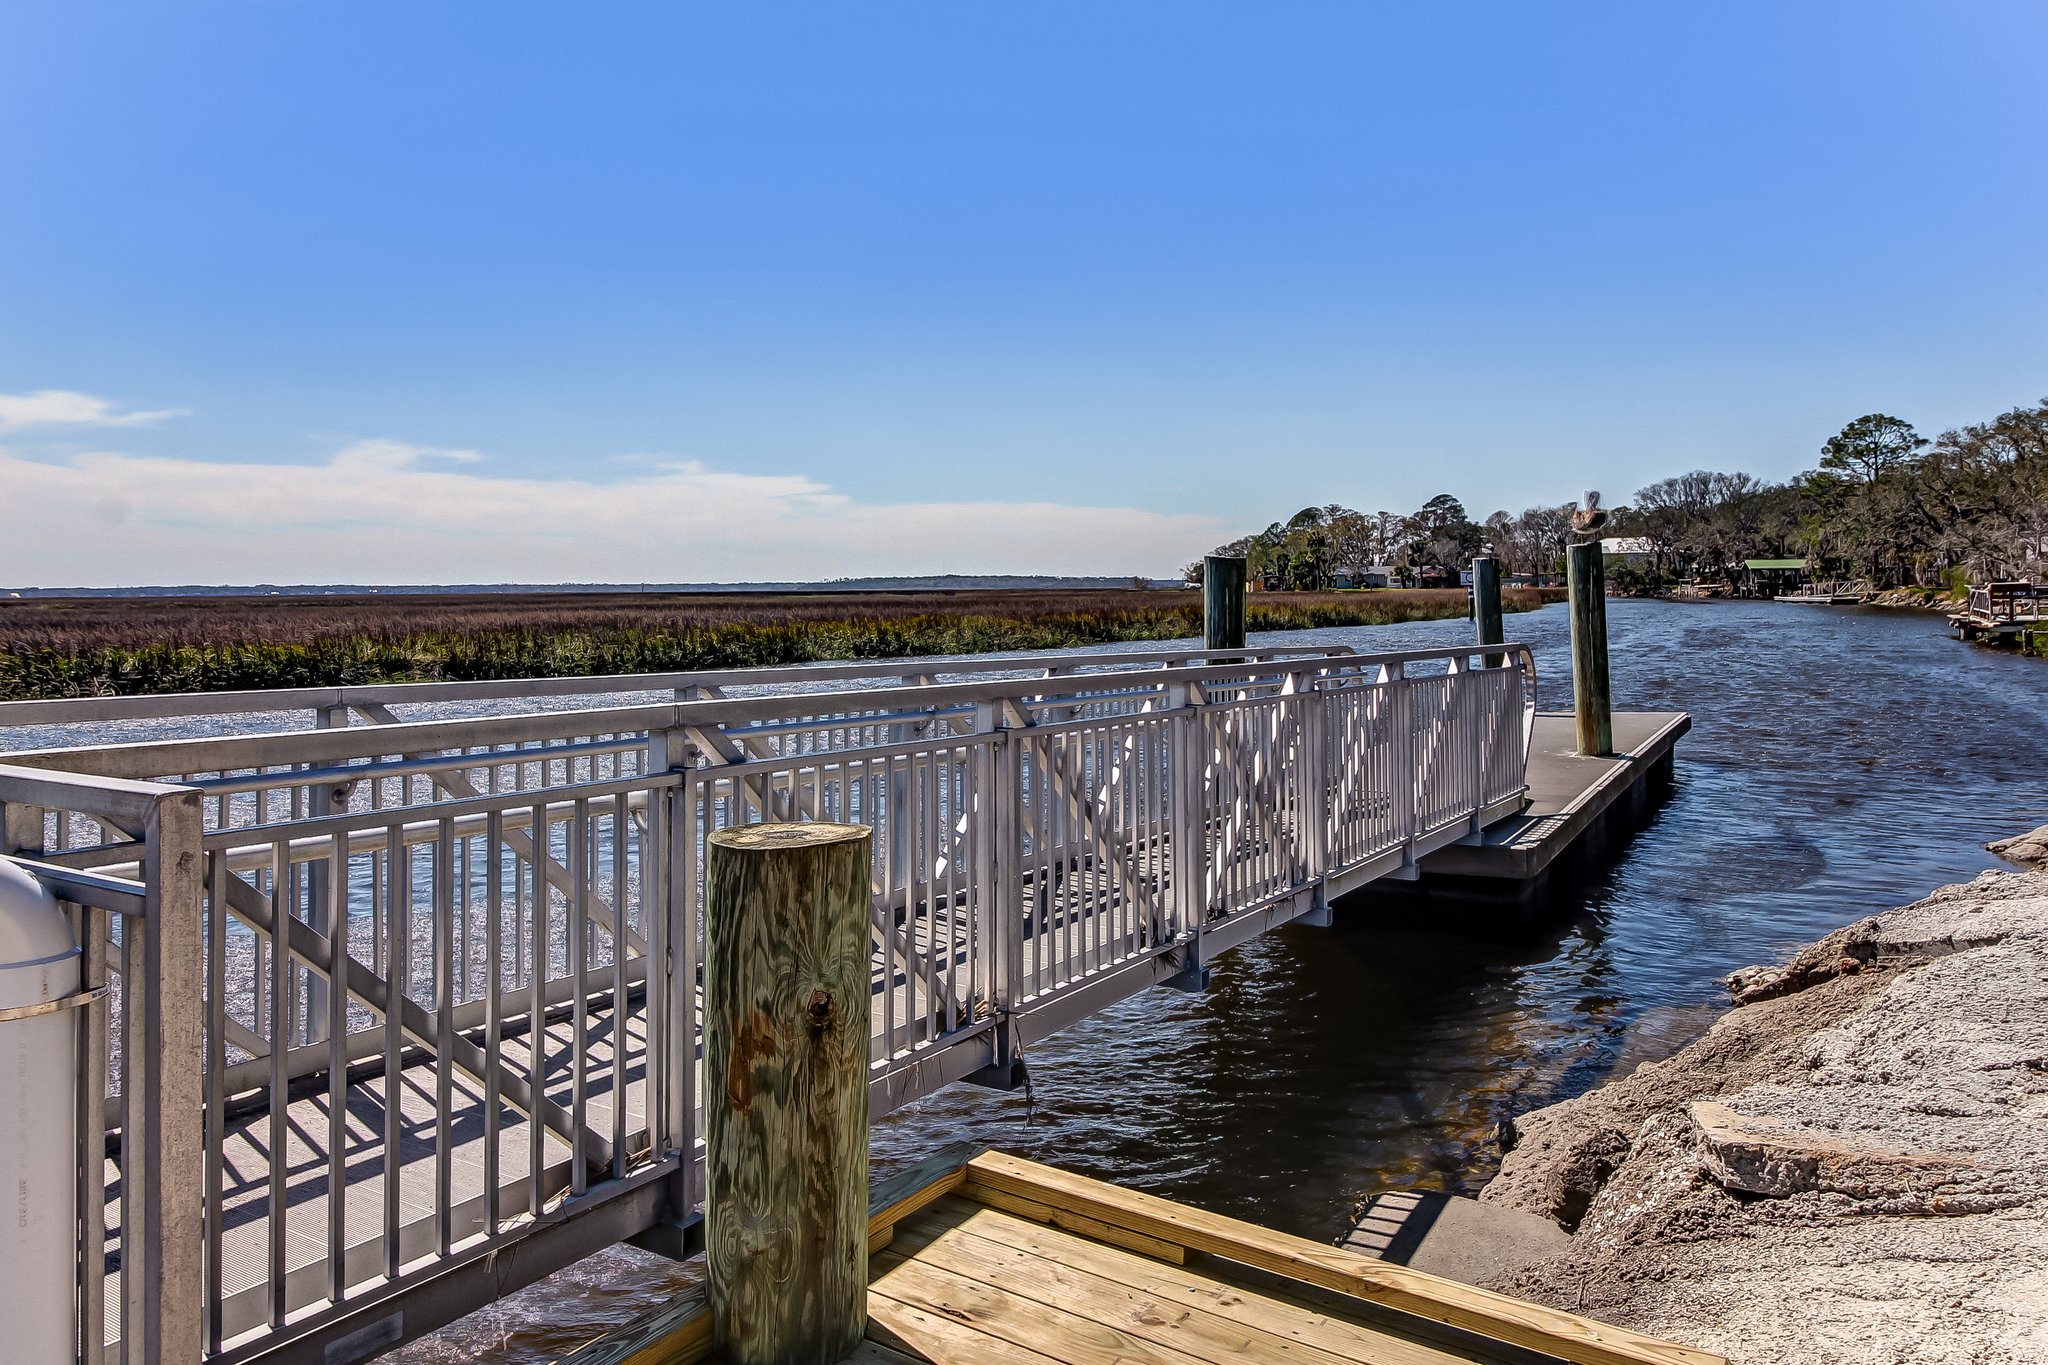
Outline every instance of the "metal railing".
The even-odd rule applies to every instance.
[[[125,876],[29,861],[26,865],[60,901],[80,952],[80,1006],[71,1013],[79,1078],[72,1094],[45,1097],[50,1105],[73,1105],[77,1148],[76,1339],[85,1365],[110,1360],[145,1365],[196,1359],[201,1271],[202,1185],[200,1015],[204,955],[198,915],[201,817],[197,795],[177,788],[99,777],[0,768],[0,831],[15,850],[41,837],[45,814],[90,835],[128,864]]]
[[[993,665],[959,680],[817,692],[761,685],[759,693],[600,710],[418,721],[11,753],[0,776],[9,848],[38,858],[65,894],[163,907],[115,921],[118,964],[120,1037],[93,1119],[107,1129],[107,1243],[80,1252],[132,1305],[100,1333],[130,1360],[363,1359],[602,1245],[690,1220],[701,1202],[699,978],[703,847],[715,829],[767,820],[835,819],[873,826],[871,1107],[877,1114],[964,1076],[1002,1083],[1028,1043],[1151,983],[1198,980],[1205,959],[1378,875],[1413,876],[1417,858],[1520,807],[1534,694],[1532,656],[1513,644],[1474,648],[1211,663],[1181,653],[1069,676],[1002,677]],[[155,1213],[134,1214],[133,1151],[181,1192]]]
[[[1165,667],[1207,659],[1212,652],[1202,649],[1047,652],[946,659],[812,663],[785,666],[624,675],[598,675],[410,683],[380,683],[324,687],[0,701],[0,732],[27,728],[298,714],[320,727],[358,722],[387,723],[404,709],[509,701],[531,704],[543,698],[575,698],[667,693],[677,701],[720,697],[733,688],[749,693],[837,690],[995,675],[1055,677],[1122,669]],[[1345,646],[1292,646],[1233,651],[1228,658],[1245,661],[1346,656],[1356,652]]]
[[[2044,614],[2043,603],[2048,600],[2048,586],[2016,581],[1974,586],[1969,591],[1965,613],[1978,621],[1989,624],[2029,622],[2041,619]]]

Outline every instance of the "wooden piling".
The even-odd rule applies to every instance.
[[[1579,753],[1605,756],[1613,752],[1603,553],[1599,541],[1571,544],[1568,549],[1568,567],[1575,715]]]
[[[1471,562],[1472,584],[1476,642],[1483,645],[1502,643],[1504,639],[1498,559],[1482,554]],[[1504,655],[1491,653],[1484,656],[1484,665],[1490,668],[1501,667]]]
[[[713,1341],[732,1365],[822,1365],[842,1359],[860,1343],[867,1320],[868,1048],[870,1033],[870,830],[864,826],[807,823],[751,825],[712,833],[706,856],[705,1061],[707,1128],[706,1252]]]
[[[1203,582],[1204,606],[1205,648],[1214,651],[1244,650],[1246,643],[1246,603],[1247,561],[1242,556],[1205,556]]]

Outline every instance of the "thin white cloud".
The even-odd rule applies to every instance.
[[[0,394],[0,432],[45,426],[140,427],[168,418],[187,415],[184,409],[170,409],[147,411],[119,412],[109,400],[77,391],[48,389],[20,395]]]
[[[11,585],[125,585],[178,582],[584,582],[806,580],[887,573],[1157,573],[1188,561],[1223,534],[1214,518],[1043,502],[866,502],[804,476],[734,473],[687,461],[654,462],[602,483],[579,477],[494,476],[479,468],[477,452],[434,450],[389,440],[351,444],[318,465],[282,465],[149,457],[104,451],[51,463],[0,452],[0,485],[24,514],[0,541],[0,583]]]

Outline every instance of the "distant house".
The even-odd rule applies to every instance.
[[[1607,537],[1600,541],[1603,557],[1618,558],[1628,564],[1648,564],[1655,559],[1655,545],[1650,539],[1641,537]]]
[[[1392,565],[1356,565],[1340,567],[1334,573],[1334,584],[1338,589],[1356,588],[1384,588],[1392,585],[1396,572]]]

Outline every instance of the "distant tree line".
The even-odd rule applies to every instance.
[[[1613,512],[1601,535],[1642,541],[1642,553],[1618,569],[1634,588],[1650,588],[1680,579],[1729,577],[1751,558],[1804,558],[1822,575],[1868,577],[1881,586],[1942,586],[2048,574],[2048,400],[1927,440],[1903,419],[1879,413],[1858,417],[1822,446],[1816,467],[1782,483],[1739,472],[1694,471],[1650,484]],[[1325,591],[1347,572],[1385,565],[1403,587],[1463,569],[1484,544],[1491,544],[1506,573],[1557,574],[1570,539],[1572,504],[1495,513],[1476,524],[1456,497],[1440,493],[1411,514],[1360,513],[1337,505],[1306,508],[1287,521],[1219,547],[1214,553],[1245,555],[1253,580],[1265,587]],[[1187,571],[1198,582],[1199,561]]]
[[[2048,401],[1926,439],[1903,419],[1880,413],[1856,418],[1822,446],[1817,467],[1780,484],[1744,475],[1696,471],[1647,486],[1615,514],[1610,534],[1641,538],[1649,547],[1651,572],[1659,579],[1720,576],[1750,557],[1806,557],[1823,576],[1865,576],[1881,586],[1955,586],[1961,582],[2041,576],[2048,556]]]
[[[1454,578],[1490,542],[1509,573],[1553,573],[1570,534],[1570,507],[1534,507],[1515,517],[1500,511],[1475,524],[1458,498],[1447,493],[1434,496],[1413,513],[1360,512],[1336,504],[1305,508],[1286,521],[1218,547],[1214,554],[1244,556],[1252,582],[1266,588],[1322,592],[1338,585],[1340,578],[1379,566],[1388,570],[1395,585],[1409,587],[1440,577]],[[1203,564],[1196,560],[1186,571],[1189,582],[1201,581]]]

